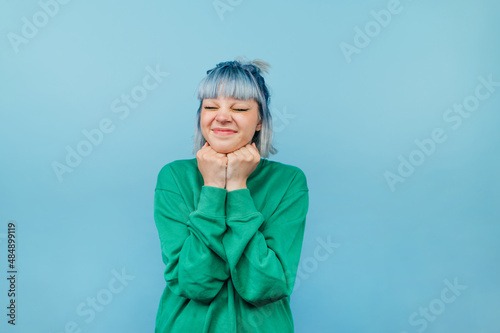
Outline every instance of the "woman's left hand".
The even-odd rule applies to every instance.
[[[226,187],[227,191],[247,188],[246,183],[248,177],[257,167],[261,159],[260,154],[254,143],[248,144],[231,153],[227,153],[228,162],[227,166]]]

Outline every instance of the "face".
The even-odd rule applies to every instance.
[[[261,120],[259,120],[259,107],[257,102],[253,99],[245,100],[241,100],[229,97],[220,96],[215,99],[204,99],[202,103],[200,117],[200,125],[203,136],[214,150],[220,153],[230,153],[250,143],[256,131],[260,131],[261,127]]]

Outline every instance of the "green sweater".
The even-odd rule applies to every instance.
[[[293,289],[300,256],[309,201],[307,182],[304,173],[297,167],[261,158],[257,167],[247,180],[247,188],[232,191],[204,185],[203,178],[197,166],[197,159],[176,160],[164,166],[159,173],[154,197],[154,217],[160,240],[163,261],[166,266],[164,274],[167,285],[161,297],[156,319],[156,333],[239,333],[243,332],[288,333],[294,331],[294,327],[289,297]]]

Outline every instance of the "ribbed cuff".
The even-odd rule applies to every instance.
[[[209,186],[202,186],[198,203],[197,210],[209,216],[225,216],[225,206],[226,196],[227,190],[222,188]]]
[[[252,197],[250,193],[249,189],[240,189],[236,190],[227,192],[226,214],[228,219],[236,219],[241,217],[245,217],[259,211],[256,208]]]

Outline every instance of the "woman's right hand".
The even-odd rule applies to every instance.
[[[217,152],[209,146],[207,141],[204,146],[197,152],[196,156],[197,160],[198,168],[203,177],[205,186],[209,186],[223,188],[227,187],[226,186],[227,155]]]

